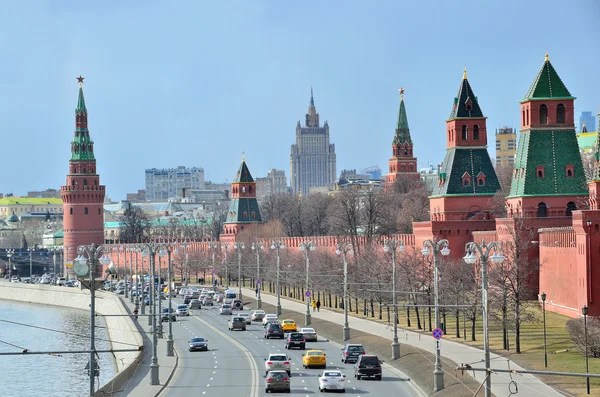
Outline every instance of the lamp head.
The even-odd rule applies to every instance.
[[[386,253],[390,251],[390,248],[388,244],[386,244],[388,243],[384,244],[383,249],[384,252]]]
[[[494,264],[501,264],[505,259],[505,257],[501,252],[497,252],[494,256],[493,254],[491,258]]]
[[[270,247],[271,249],[275,249],[276,247],[275,243],[273,242]]]
[[[442,250],[441,249],[441,254],[444,256],[448,256],[450,253],[451,252],[447,245],[446,244]]]
[[[108,256],[104,255],[99,259],[99,261],[100,263],[105,266],[110,264],[111,263],[111,259]]]
[[[588,308],[586,304],[585,306],[583,306],[582,310],[582,314],[585,316],[587,316],[588,312]]]
[[[541,299],[543,303],[544,301],[545,303],[547,295],[546,295],[544,291],[541,295]]]
[[[336,251],[336,254],[339,255],[341,254],[341,250],[340,252],[339,247]]]
[[[429,256],[431,253],[430,247],[426,246],[421,250],[422,255],[427,256]]]

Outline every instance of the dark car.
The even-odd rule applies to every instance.
[[[173,322],[177,321],[177,318],[176,311],[171,308],[172,309],[166,308],[165,307],[162,311],[161,316],[161,322],[164,322],[169,321],[169,313],[171,316],[171,321]]]
[[[377,380],[382,380],[382,361],[375,355],[371,355],[363,354],[365,355],[360,355],[354,367],[354,377],[359,380],[363,377],[373,377]]]
[[[192,295],[185,295],[184,298],[183,303],[185,304],[189,304],[192,299],[194,299]]]
[[[243,331],[246,331],[246,322],[244,318],[242,317],[234,316],[229,320],[228,325],[228,329],[231,331],[235,330],[235,329]]]
[[[265,377],[265,392],[268,393],[274,391],[281,391],[285,392],[290,393],[291,390],[290,385],[290,378],[287,372],[283,370],[272,370],[274,371],[269,371]]]
[[[241,300],[237,299],[235,301],[234,299],[231,305],[233,310],[243,310],[243,304]]]
[[[284,332],[281,326],[281,324],[277,323],[270,323],[266,326],[265,331],[264,338],[268,339],[273,338],[277,338],[284,339]]]
[[[342,349],[341,358],[342,363],[354,363],[358,360],[359,356],[366,353],[364,347],[360,344],[348,344]]]
[[[208,351],[208,340],[203,338],[195,337],[197,338],[192,338],[189,342],[189,352],[194,351],[201,350]]]
[[[305,350],[306,342],[304,337],[301,333],[295,332],[293,332],[288,334],[284,344],[285,349],[298,348],[302,350]]]

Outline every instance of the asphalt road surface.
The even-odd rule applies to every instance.
[[[264,376],[265,372],[264,359],[271,353],[281,353],[289,355],[292,366],[291,394],[299,396],[311,396],[319,393],[318,377],[324,369],[302,369],[302,350],[285,350],[283,340],[277,339],[264,339],[264,328],[259,322],[247,326],[247,331],[229,331],[227,325],[228,315],[219,315],[217,304],[213,308],[196,310],[188,317],[180,317],[173,327],[175,346],[179,355],[179,364],[174,376],[161,395],[169,397],[214,396],[256,397],[270,395],[290,395],[286,393],[266,393]],[[339,369],[346,375],[346,394],[357,396],[419,396],[411,384],[392,369],[384,367],[382,380],[355,380],[353,374],[353,364],[342,364],[340,358],[341,346],[320,338],[318,342],[307,342],[307,349],[313,348],[323,350],[327,356],[327,369]],[[188,352],[188,340],[193,337],[203,337],[208,339],[209,351]],[[174,308],[182,300],[174,298],[173,302]],[[164,322],[165,339],[167,334],[168,324]]]

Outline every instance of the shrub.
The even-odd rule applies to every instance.
[[[600,318],[588,318],[587,323],[587,345],[588,349],[587,353],[589,357],[594,357],[596,358],[600,357]],[[583,354],[585,354],[585,343],[584,322],[583,317],[579,319],[572,319],[567,322],[567,329],[571,338],[576,345],[579,351]]]

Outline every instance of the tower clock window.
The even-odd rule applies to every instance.
[[[540,104],[539,112],[540,124],[548,124],[548,109],[547,105],[543,104],[541,106]]]
[[[85,207],[84,211],[84,215],[85,213],[87,216],[88,212],[88,207]]]
[[[468,129],[467,125],[462,125],[462,140],[468,140]]]

